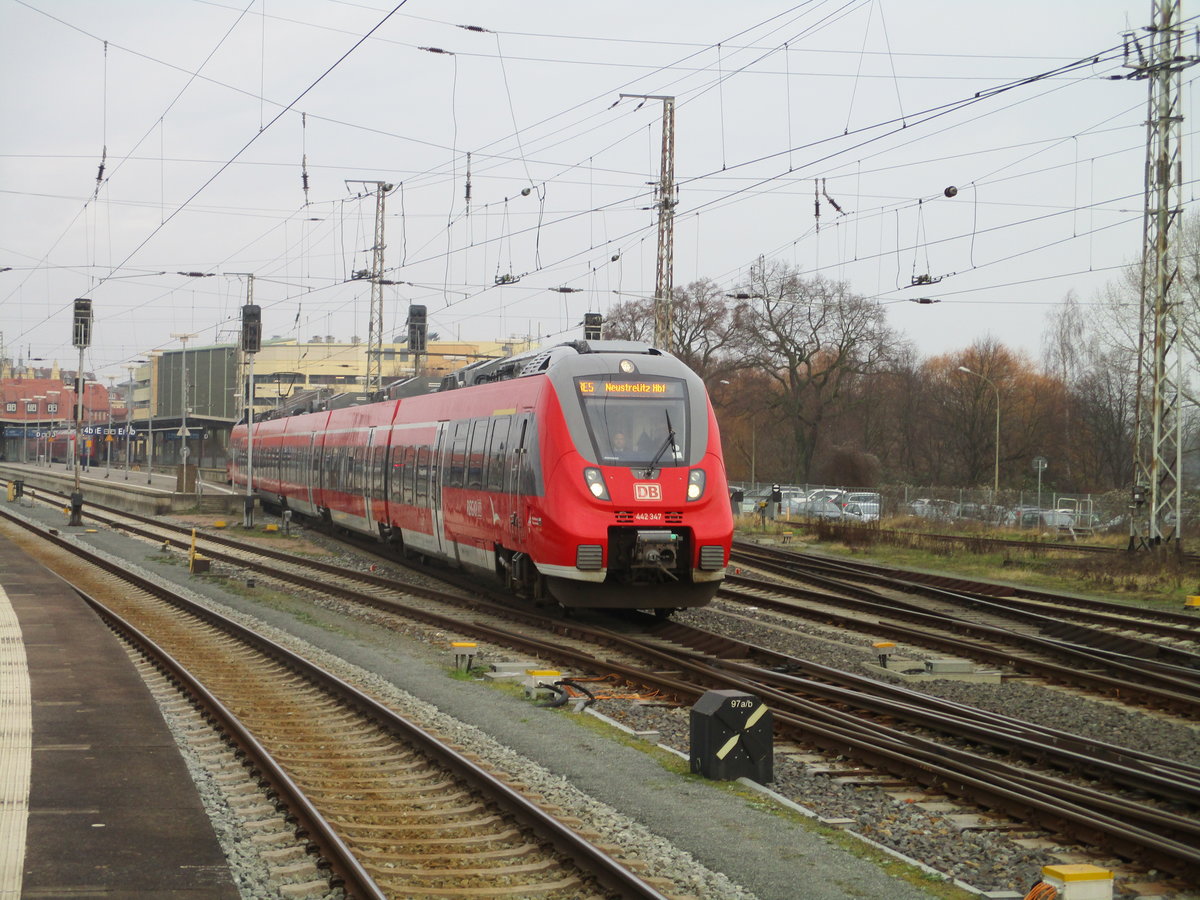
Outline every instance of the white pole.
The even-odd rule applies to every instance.
[[[74,489],[77,494],[80,490],[81,458],[82,449],[81,444],[82,419],[84,406],[83,399],[85,386],[83,377],[84,353],[85,348],[81,346],[79,350],[79,363],[76,382],[77,394],[77,404],[75,430],[74,477]]]
[[[182,339],[182,349],[181,366],[182,370],[181,385],[181,438],[182,444],[180,453],[182,462],[186,470],[189,453],[188,441],[191,436],[187,426],[187,376],[186,347],[187,337]],[[186,480],[186,471],[184,476]]]

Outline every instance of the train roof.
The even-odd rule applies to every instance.
[[[585,354],[651,355],[662,356],[664,352],[644,342],[605,340],[581,340],[556,345],[505,358],[479,361],[443,377],[439,390],[444,391],[543,373],[559,360]]]
[[[645,342],[610,340],[579,340],[555,345],[508,357],[480,360],[439,378],[425,375],[413,376],[391,384],[375,394],[356,392],[333,395],[321,389],[298,395],[277,410],[265,411],[255,418],[264,420],[359,405],[380,400],[397,400],[544,373],[561,360],[587,354],[617,354],[625,356],[667,356],[661,350]]]

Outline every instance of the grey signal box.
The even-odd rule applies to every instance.
[[[773,781],[773,717],[771,712],[755,695],[731,690],[710,690],[703,695],[692,708],[690,715],[690,766],[692,772],[713,780],[735,780],[743,776],[763,785]]]

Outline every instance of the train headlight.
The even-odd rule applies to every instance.
[[[584,476],[588,489],[595,498],[603,500],[609,500],[609,494],[602,474],[599,468],[589,467],[584,469]]]
[[[703,496],[705,487],[705,472],[701,469],[691,469],[688,474],[687,497],[687,501],[694,501],[699,499]]]

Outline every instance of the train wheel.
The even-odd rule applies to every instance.
[[[673,608],[664,608],[661,607],[653,609],[653,613],[656,619],[665,620],[669,619],[676,610]]]

